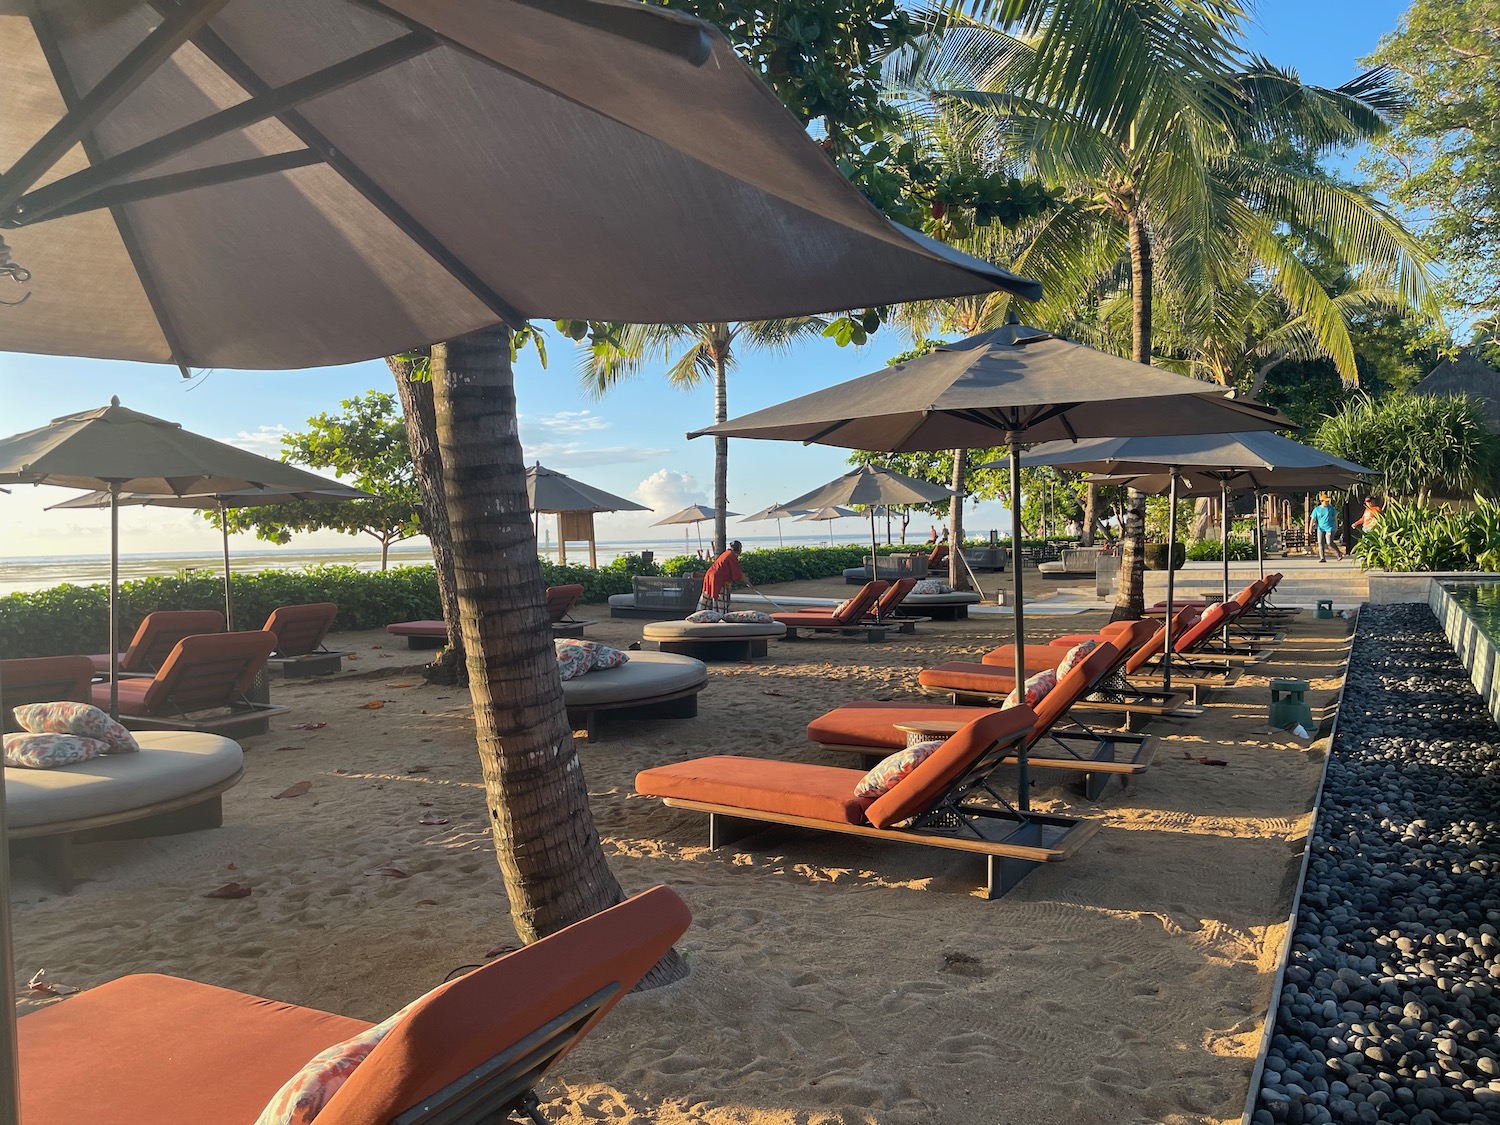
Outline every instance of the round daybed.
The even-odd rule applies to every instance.
[[[707,668],[702,661],[686,656],[663,652],[631,651],[627,663],[617,668],[593,671],[562,683],[569,720],[575,729],[585,729],[589,742],[594,740],[600,715],[607,714],[616,718],[639,719],[691,718],[697,715],[697,695],[707,684]]]
[[[648,623],[643,628],[643,640],[655,643],[661,652],[680,654],[704,660],[746,660],[767,654],[769,640],[786,636],[786,626],[780,622],[694,622],[673,620]]]
[[[973,591],[953,591],[948,593],[928,594],[908,594],[901,604],[901,611],[938,620],[955,620],[968,618],[968,606],[979,604],[982,600],[981,594]]]
[[[184,731],[141,731],[136,734],[140,753],[109,755],[57,769],[5,768],[5,805],[8,838],[22,851],[35,852],[60,890],[70,889],[69,853],[72,842],[163,835],[216,827],[222,823],[221,795],[243,777],[242,751],[238,743],[218,735]]]

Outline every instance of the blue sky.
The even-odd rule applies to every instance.
[[[713,447],[709,440],[686,441],[684,433],[712,422],[712,391],[674,392],[659,375],[645,374],[596,402],[579,389],[570,342],[549,336],[550,369],[543,370],[529,350],[516,373],[522,440],[528,458],[649,505],[658,512],[602,515],[597,525],[601,539],[671,538],[672,529],[649,528],[651,521],[694,502],[711,502]],[[336,411],[341,400],[371,389],[390,390],[392,381],[382,361],[311,371],[262,373],[219,371],[185,382],[173,368],[0,353],[0,433],[13,433],[43,424],[55,416],[106,404],[112,394],[132,408],[180,422],[190,429],[276,457],[278,435],[322,411]],[[1393,30],[1405,5],[1391,0],[1271,0],[1257,6],[1258,25],[1248,44],[1279,65],[1295,67],[1305,81],[1335,86],[1357,73],[1356,59],[1372,51],[1381,35]],[[744,354],[730,378],[729,403],[731,417],[874,370],[907,345],[895,333],[881,332],[864,348],[839,348],[830,341],[809,342],[787,356]],[[844,451],[764,442],[731,443],[729,509],[747,513],[814,487],[846,470]],[[107,517],[93,512],[43,512],[44,507],[73,494],[60,489],[25,487],[0,498],[0,556],[96,554],[107,550]],[[125,552],[214,551],[218,534],[191,512],[136,509],[121,521],[121,549]],[[1002,525],[999,505],[985,504],[965,517],[971,534]],[[296,547],[353,546],[349,538],[325,533],[298,537]],[[835,526],[840,538],[859,539],[861,523],[848,519]],[[772,534],[775,524],[739,525],[743,533]],[[239,546],[266,546],[245,535]]]

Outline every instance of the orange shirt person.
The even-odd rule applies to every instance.
[[[746,580],[739,564],[739,556],[743,548],[741,542],[736,540],[731,542],[728,547],[709,567],[704,577],[699,605],[699,610],[712,609],[723,613],[729,610],[732,586],[736,582],[744,584]]]
[[[1381,514],[1382,508],[1373,498],[1367,497],[1364,501],[1364,513],[1352,523],[1352,527],[1367,532],[1375,523]]]

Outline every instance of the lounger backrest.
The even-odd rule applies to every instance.
[[[332,1096],[318,1116],[318,1125],[408,1125],[428,1120],[460,1098],[478,1098],[475,1112],[461,1121],[509,1120],[500,1110],[523,1094],[668,952],[692,919],[682,899],[667,887],[657,887],[496,960],[427,994],[400,1020]],[[538,1046],[516,1047],[540,1032],[547,1036]]]
[[[1204,612],[1198,621],[1183,631],[1180,637],[1174,637],[1173,646],[1173,653],[1190,653],[1223,626],[1226,620],[1231,617],[1230,605],[1238,606],[1234,603],[1210,605]]]
[[[928,810],[993,747],[1018,742],[1034,724],[1035,716],[1029,707],[1020,706],[1004,710],[991,711],[975,719],[949,737],[944,744],[894,787],[871,804],[866,811],[866,817],[876,828],[885,828]]]
[[[170,714],[230,706],[241,699],[265,665],[275,647],[276,638],[270,633],[260,630],[190,636],[180,640],[142,698],[142,713],[146,715]]]
[[[565,585],[548,587],[546,593],[546,605],[550,622],[560,622],[567,616],[568,612],[584,593],[584,587],[580,584]]]
[[[933,547],[928,557],[928,565],[930,569],[941,564],[949,555],[949,548],[947,544],[939,543]]]
[[[1033,743],[1041,737],[1076,703],[1121,661],[1121,651],[1112,643],[1107,641],[1100,644],[1062,678],[1057,683],[1035,707],[1036,723],[1030,739]]]
[[[912,577],[906,577],[898,580],[889,586],[876,601],[873,612],[879,618],[888,617],[895,613],[918,580]]]
[[[278,607],[272,611],[263,628],[276,637],[275,655],[286,658],[311,654],[321,647],[337,616],[337,604],[329,602]]]
[[[121,672],[153,673],[162,667],[178,642],[186,636],[222,632],[225,627],[224,614],[213,610],[185,610],[181,611],[157,611],[146,616],[137,631],[120,665]]]
[[[1166,632],[1165,627],[1157,627],[1149,638],[1129,655],[1123,668],[1127,676],[1136,672],[1161,653],[1165,648]],[[1183,607],[1175,612],[1172,619],[1172,634],[1175,641],[1189,627],[1198,611],[1192,607]]]
[[[884,580],[876,580],[867,583],[847,602],[843,611],[830,614],[831,618],[840,624],[856,624],[869,613],[875,601],[886,589],[888,585]]]
[[[93,674],[93,664],[87,656],[57,656],[25,659],[0,660],[0,733],[20,729],[14,722],[13,708],[31,703],[68,701],[92,703],[90,686]]]
[[[1264,582],[1257,580],[1250,583],[1232,599],[1243,608],[1247,608],[1251,606],[1265,593],[1267,588]]]
[[[1134,621],[1113,623],[1124,628],[1117,630],[1113,636],[1108,638],[1121,652],[1124,658],[1122,667],[1128,672],[1134,659],[1139,651],[1154,644],[1158,650],[1161,644],[1160,635],[1163,631],[1160,623],[1150,619],[1141,619]]]

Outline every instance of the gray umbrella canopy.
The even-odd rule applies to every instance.
[[[856,516],[858,512],[853,509],[836,506],[825,506],[807,512],[797,518],[797,522],[805,522],[812,521],[817,522],[828,521]]]
[[[275,491],[256,490],[185,496],[126,493],[113,497],[109,491],[97,491],[50,506],[47,510],[92,509],[110,508],[112,501],[122,506],[154,506],[218,511],[222,515],[230,509],[266,506],[295,502],[334,503],[373,498],[372,494],[328,480],[324,488]],[[223,550],[225,614],[226,629],[234,630],[232,584],[227,521],[220,519]]]
[[[742,518],[740,522],[759,522],[769,520],[779,520],[805,514],[808,509],[804,507],[798,507],[790,505],[773,504]]]
[[[527,491],[529,507],[536,512],[601,512],[650,510],[647,506],[617,496],[575,480],[559,472],[545,468],[538,463],[527,471]]]
[[[63,0],[0,7],[0,44],[7,62],[6,129],[0,131],[0,214],[31,299],[0,318],[0,349],[250,369],[317,367],[388,355],[497,324],[543,317],[636,322],[754,320],[968,293],[1007,291],[1036,298],[1040,286],[887,221],[849,182],[716,30],[694,18],[625,0],[265,0],[255,3],[214,0]],[[713,231],[713,254],[684,253],[683,231]],[[557,262],[589,262],[587,270],[554,268]]]
[[[1024,325],[1007,326],[940,347],[928,355],[690,434],[790,440],[888,452],[994,447],[1014,432],[1025,442],[1132,434],[1224,432],[1228,429],[1273,429],[1291,426],[1290,421],[1260,405],[1224,398],[1223,388],[1113,356]]]
[[[701,504],[694,504],[661,520],[655,522],[650,526],[679,525],[698,525],[707,520],[713,520],[716,516],[715,509]],[[699,549],[701,554],[702,548],[701,527],[699,527]],[[689,534],[685,527],[685,549],[689,541]],[[725,511],[725,516],[737,516],[739,513]]]
[[[875,467],[867,462],[856,469],[817,489],[793,500],[790,504],[808,508],[817,508],[825,505],[858,504],[867,507],[870,523],[872,561],[877,554],[877,540],[875,522],[877,510],[893,504],[925,504],[951,498],[951,490],[888,469]],[[873,561],[871,575],[875,575]]]

